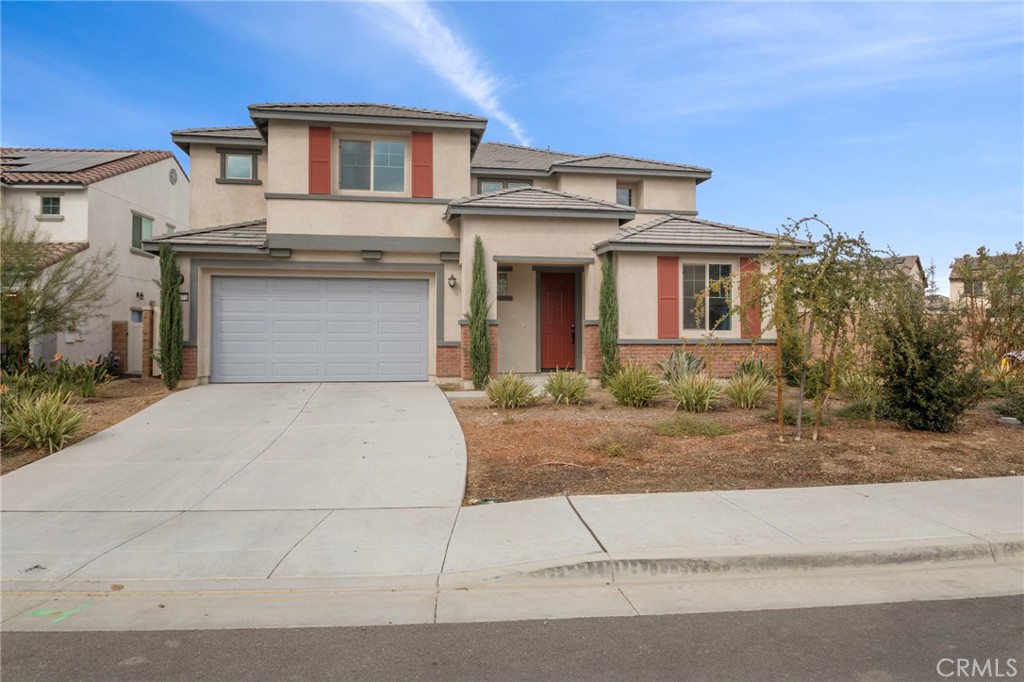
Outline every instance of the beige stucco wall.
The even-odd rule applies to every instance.
[[[671,212],[678,211],[696,211],[696,180],[687,178],[672,178],[650,177],[641,181],[640,200],[637,207],[642,209]]]
[[[14,187],[2,187],[0,191],[0,203],[16,212],[19,223],[23,228],[37,227],[40,235],[51,241],[88,241],[88,193],[86,189],[54,188],[50,190],[26,189]],[[58,221],[40,220],[41,196],[58,196],[61,200],[61,215],[63,219]]]
[[[332,171],[332,193],[340,195],[411,198],[411,130],[392,127],[344,125],[331,127],[333,132],[331,161]],[[404,191],[380,193],[348,190],[342,191],[339,187],[338,149],[341,138],[365,140],[380,139],[403,141],[406,145]],[[308,128],[317,123],[270,120],[268,136],[270,151],[275,160],[269,169],[265,191],[272,193],[307,194],[309,151]],[[433,129],[433,188],[435,197],[451,200],[470,194],[470,139],[469,130]],[[380,207],[383,212],[391,206],[385,202]]]
[[[500,321],[498,367],[500,372],[514,371],[531,373],[537,371],[536,351],[537,317],[537,302],[536,273],[530,264],[519,263],[511,265],[512,271],[508,273],[508,291],[513,301],[497,301],[497,316]]]
[[[559,173],[557,177],[558,181],[558,191],[590,197],[608,202],[615,202],[617,181],[614,176],[599,174],[587,174]]]
[[[220,175],[221,156],[215,149],[229,145],[211,144],[191,144],[190,149],[191,199],[189,222],[192,228],[212,227],[266,218],[266,202],[264,198],[270,155],[265,147],[257,158],[257,176],[264,182],[260,185],[216,183]]]
[[[445,205],[441,204],[295,199],[270,199],[267,204],[268,232],[274,234],[353,235],[450,238],[459,235],[444,219]]]
[[[657,288],[657,254],[619,252],[616,256],[620,323],[619,336],[623,339],[658,339]],[[663,254],[679,258],[680,275],[678,299],[682,302],[682,265],[687,264],[728,264],[732,266],[733,280],[732,296],[734,301],[740,301],[740,260],[737,256],[726,254]],[[714,331],[713,338],[733,339],[741,338],[740,315],[733,315],[731,331]],[[680,310],[680,337],[695,340],[708,337],[708,333],[702,330],[682,330],[682,311]],[[762,337],[774,339],[774,330],[766,330]],[[766,322],[771,310],[764,310],[763,318]]]

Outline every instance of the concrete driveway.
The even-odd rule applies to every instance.
[[[2,498],[2,576],[4,580],[249,578],[434,573],[439,570],[464,490],[466,459],[464,436],[444,394],[433,385],[418,383],[376,384],[315,384],[207,385],[174,394],[112,428],[0,479]]]

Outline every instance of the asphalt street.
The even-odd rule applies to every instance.
[[[1024,679],[1024,596],[948,601],[916,602],[847,607],[669,616],[384,627],[132,632],[3,633],[0,668],[4,682],[114,681],[339,680],[547,680],[567,682],[577,680],[862,680]]]

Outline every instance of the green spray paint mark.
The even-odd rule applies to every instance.
[[[30,611],[28,615],[33,616],[46,616],[57,615],[51,623],[57,623],[62,621],[71,615],[86,608],[92,604],[92,602],[86,602],[68,611],[50,610],[36,610]]]

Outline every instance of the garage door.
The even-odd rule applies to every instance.
[[[396,381],[426,380],[428,372],[428,285],[422,280],[213,277],[211,382]]]

